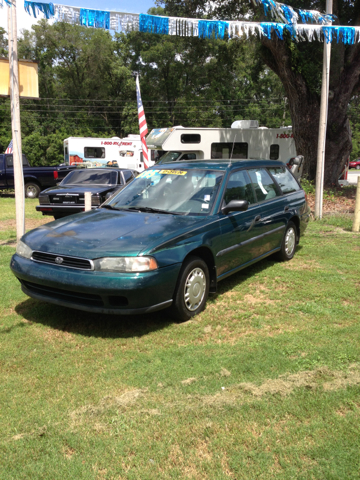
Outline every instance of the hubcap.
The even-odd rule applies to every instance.
[[[201,304],[203,300],[205,294],[206,288],[206,279],[204,271],[201,268],[197,267],[190,272],[186,280],[184,290],[184,299],[187,309],[191,311],[195,311]]]
[[[291,228],[287,231],[285,239],[285,251],[288,256],[289,256],[292,254],[295,247],[296,237],[295,230],[292,228]]]
[[[28,197],[35,197],[36,195],[36,188],[32,186],[28,186],[27,189],[27,193]]]

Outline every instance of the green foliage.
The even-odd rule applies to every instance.
[[[0,369],[0,432],[1,480],[26,479],[79,480],[120,479],[267,479],[355,479],[359,477],[360,419],[359,394],[360,363],[359,294],[359,236],[349,231],[343,219],[329,217],[310,223],[292,261],[280,263],[268,258],[219,283],[219,292],[210,298],[207,308],[190,322],[176,324],[166,311],[141,316],[121,317],[74,310],[28,298],[8,267],[15,248],[15,198],[0,198],[0,274],[2,279]],[[26,226],[32,228],[47,221],[34,209],[39,200],[26,199]]]

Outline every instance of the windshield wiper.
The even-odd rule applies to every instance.
[[[108,204],[104,205],[102,205],[101,208],[104,208],[112,210],[121,210],[121,209],[113,207],[112,205]]]
[[[144,212],[155,213],[165,214],[176,215],[182,215],[181,213],[168,211],[160,209],[153,208],[151,207],[140,206],[138,207],[129,207],[128,210]]]

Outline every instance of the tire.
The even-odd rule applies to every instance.
[[[358,171],[360,169],[360,165],[356,165],[355,169],[356,168]]]
[[[281,249],[276,255],[276,258],[281,261],[288,261],[292,259],[295,253],[297,241],[297,229],[294,223],[290,221],[287,226],[282,242]]]
[[[40,192],[40,188],[38,184],[30,182],[25,184],[25,197],[28,198],[36,198],[38,197]]]
[[[179,277],[175,291],[171,313],[178,321],[182,322],[188,320],[201,312],[204,308],[208,297],[210,282],[209,271],[207,265],[202,259],[193,256],[185,260],[179,275]]]

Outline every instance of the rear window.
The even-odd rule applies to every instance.
[[[248,158],[248,144],[241,142],[236,143],[232,142],[221,142],[217,143],[211,143],[211,159],[244,159]]]
[[[109,170],[109,172],[97,172],[91,169],[84,170],[76,170],[70,173],[62,180],[61,185],[78,184],[108,185],[117,184],[117,180],[118,172]]]
[[[299,185],[291,173],[284,167],[277,167],[275,168],[270,168],[268,169],[272,176],[274,177],[281,189],[284,194],[290,193],[301,189]]]
[[[10,155],[6,155],[6,164],[7,168],[13,168],[13,156],[11,153]],[[22,158],[22,162],[23,166],[29,166],[28,160],[27,159],[25,155],[23,154]]]

